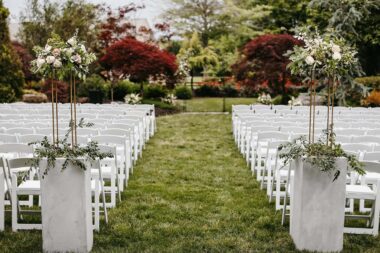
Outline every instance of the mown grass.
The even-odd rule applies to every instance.
[[[184,108],[186,112],[223,112],[223,109],[228,112],[231,112],[232,106],[232,105],[245,104],[251,104],[255,103],[257,99],[255,98],[226,98],[225,101],[225,105],[223,108],[223,98],[194,98],[190,100],[179,100],[179,106],[183,107]]]
[[[269,204],[263,191],[259,190],[259,185],[252,177],[243,159],[235,147],[231,134],[231,123],[229,115],[177,115],[158,118],[158,132],[147,146],[123,195],[123,201],[114,209],[110,211],[110,220],[108,225],[102,224],[100,233],[95,233],[94,247],[93,252],[292,252],[296,251],[288,232],[289,226],[282,227],[280,222],[281,214],[275,212],[273,204]],[[0,235],[0,252],[41,252],[41,235],[40,231],[12,233],[8,230]],[[380,252],[380,239],[369,236],[345,236],[345,252]]]

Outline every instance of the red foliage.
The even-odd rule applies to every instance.
[[[136,31],[136,27],[132,23],[128,21],[127,15],[135,12],[140,9],[144,8],[144,6],[138,6],[132,3],[119,8],[118,7],[118,12],[114,13],[110,7],[108,7],[107,12],[107,17],[104,23],[100,24],[100,31],[98,39],[100,45],[103,49],[109,46],[122,38],[127,37],[133,37],[133,38],[137,36],[137,32],[143,32],[141,33],[150,32],[148,28],[140,28],[141,31]]]
[[[285,34],[281,34],[277,35],[264,35],[256,38],[245,45],[242,51],[243,56],[241,60],[236,63],[233,67],[235,77],[241,85],[251,87],[257,91],[262,89],[266,90],[274,95],[285,94],[290,84],[298,84],[299,82],[291,77],[290,72],[286,68],[289,62],[289,58],[283,55],[289,50],[292,50],[295,45],[303,45],[303,42],[296,39],[293,36]]]
[[[118,41],[106,49],[106,54],[99,60],[105,69],[118,71],[129,77],[132,81],[139,82],[149,81],[149,78],[158,79],[164,78],[169,84],[175,82],[175,75],[178,68],[175,56],[153,45],[138,41],[132,38],[125,38],[125,39]]]
[[[67,83],[66,82],[48,79],[44,82],[42,89],[42,93],[46,94],[48,98],[49,101],[51,101],[51,89],[52,81],[58,88],[58,101],[62,103],[67,103],[69,99],[69,87]]]
[[[30,63],[33,59],[33,57],[30,53],[26,47],[25,47],[20,43],[16,41],[14,41],[13,40],[12,45],[15,51],[19,57],[22,64],[22,70],[24,74],[25,80],[28,81],[38,80],[38,79],[30,70]]]

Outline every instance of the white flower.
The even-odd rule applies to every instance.
[[[55,59],[55,57],[53,56],[47,56],[46,61],[49,65],[50,64],[54,63]]]
[[[341,49],[339,45],[336,45],[334,44],[331,49],[334,54],[336,53],[340,53],[341,51]]]
[[[54,48],[52,52],[53,56],[58,57],[60,54],[61,50],[59,48],[55,48],[55,50]]]
[[[305,60],[308,65],[313,65],[315,61],[313,57],[311,56],[307,56]]]
[[[71,57],[74,51],[74,49],[73,48],[69,48],[65,50],[67,56]]]
[[[71,60],[74,62],[80,64],[82,59],[81,59],[80,55],[77,54],[73,56],[72,55]]]
[[[62,62],[59,60],[57,58],[54,62],[53,66],[56,68],[58,68],[62,67]]]
[[[43,49],[47,52],[51,52],[49,51],[53,48],[49,45],[47,44],[45,45],[45,49]]]
[[[341,60],[342,56],[341,53],[337,52],[336,52],[332,55],[332,58],[335,60],[339,60],[337,61]]]
[[[77,42],[76,38],[74,37],[71,38],[66,42],[72,46],[76,46]]]
[[[86,53],[87,52],[85,46],[82,44],[80,47],[83,52]]]
[[[44,65],[46,61],[44,60],[46,59],[41,58],[39,58],[36,60],[36,64],[38,68],[42,67],[43,63]]]

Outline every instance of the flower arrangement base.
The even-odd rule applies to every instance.
[[[340,176],[333,183],[334,172],[330,173],[323,172],[306,161],[298,158],[293,164],[295,171],[294,180],[292,184],[290,222],[290,233],[297,249],[321,252],[340,252],[343,248],[343,235],[345,208],[345,194],[346,176],[347,160],[339,157],[336,161],[336,168],[341,171]]]
[[[66,169],[62,171],[62,166],[65,159],[57,159],[55,167],[49,169],[48,174],[41,179],[42,211],[42,225],[43,247],[43,252],[88,252],[92,249],[93,241],[92,212],[91,199],[91,189],[90,170],[82,170],[70,164]],[[47,160],[43,159],[40,163],[40,167],[42,172],[46,170],[47,166]]]

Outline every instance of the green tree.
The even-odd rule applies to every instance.
[[[223,9],[223,0],[171,0],[173,6],[165,12],[164,16],[168,19],[168,22],[174,26],[183,35],[191,36],[191,34],[195,31],[200,35],[202,46],[205,47],[207,46],[210,38],[211,38],[218,28],[219,16]]]
[[[8,9],[3,6],[3,2],[4,1],[0,0],[0,83],[1,91],[9,92],[13,92],[19,98],[22,94],[22,89],[24,81],[24,77],[22,71],[22,67],[19,58],[13,50],[10,40],[8,24],[8,19],[9,13]]]
[[[380,73],[380,34],[379,30],[380,22],[380,1],[376,0],[312,0],[309,5],[309,9],[315,13],[324,13],[313,16],[320,22],[316,22],[321,30],[334,29],[338,34],[358,47],[359,51],[360,60],[367,75],[374,75]]]
[[[193,91],[193,79],[195,74],[197,70],[201,70],[204,76],[211,74],[213,69],[218,65],[218,57],[213,47],[210,46],[203,48],[197,32],[194,32],[191,38],[184,41],[178,55],[179,59],[183,61],[188,63],[190,69],[191,83],[191,88]]]
[[[88,42],[91,49],[95,47],[97,31],[97,24],[102,12],[102,8],[100,6],[88,3],[84,0],[71,0],[65,1],[60,4],[51,0],[45,0],[41,5],[38,0],[28,0],[25,10],[22,13],[20,17],[21,25],[18,36],[23,43],[31,51],[34,46],[45,44],[48,38],[50,38],[52,33],[58,34],[61,38],[68,38],[74,34],[77,28],[79,39]]]

